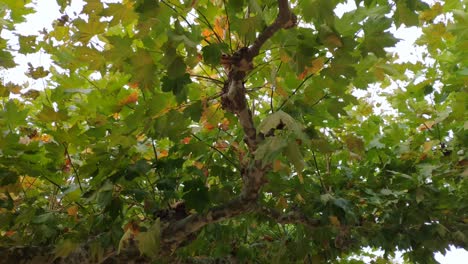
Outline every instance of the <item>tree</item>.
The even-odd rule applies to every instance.
[[[412,263],[434,263],[433,252],[443,252],[452,244],[467,249],[468,193],[466,100],[468,79],[468,19],[466,3],[454,0],[429,4],[419,0],[355,0],[356,8],[339,16],[334,11],[342,1],[232,0],[136,0],[112,1],[88,0],[79,14],[66,11],[72,0],[57,0],[63,15],[54,22],[53,28],[31,36],[17,32],[19,46],[8,45],[6,39],[0,39],[0,68],[14,68],[14,56],[40,52],[51,55],[52,67],[29,64],[28,77],[44,88],[28,87],[27,83],[2,82],[0,124],[0,254],[5,263],[97,263],[159,262],[166,263],[320,263],[324,262],[361,263],[348,257],[361,254],[364,247],[384,250],[385,256],[373,258],[382,264],[398,250]],[[416,44],[426,49],[418,62],[402,60],[387,50],[399,41],[389,29],[402,26],[415,26],[423,31]],[[11,30],[35,9],[26,1],[9,0],[0,2],[0,30]],[[379,98],[360,95],[372,90]]]

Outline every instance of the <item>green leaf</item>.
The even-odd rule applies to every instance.
[[[25,74],[35,80],[46,77],[50,72],[44,69],[44,67],[40,66],[36,68],[37,67],[33,67],[31,63],[28,63],[29,67],[28,72]]]
[[[404,24],[409,27],[418,25],[419,19],[418,14],[415,13],[414,10],[410,9],[407,5],[408,1],[402,0],[398,1],[397,2],[396,7],[396,11],[394,15],[395,17],[395,22],[397,27],[398,27],[402,24]]]
[[[303,126],[288,114],[280,110],[266,117],[261,123],[258,127],[259,132],[266,135],[272,130],[276,130],[276,129],[280,130],[285,128],[293,132],[296,136],[302,140],[307,141],[307,137],[303,131]]]
[[[203,59],[207,65],[215,66],[219,65],[220,61],[221,55],[228,50],[228,46],[224,43],[213,43],[215,44],[210,44],[202,48],[203,55]]]
[[[8,52],[4,50],[0,50],[0,67],[5,68],[12,68],[16,66],[16,63],[15,63],[12,55]],[[0,39],[1,42],[3,40],[1,39]]]
[[[189,74],[185,73],[184,75],[178,78],[173,79],[172,76],[170,77],[166,75],[162,77],[161,81],[162,83],[162,88],[161,86],[162,91],[167,92],[173,91],[172,92],[177,98],[179,102],[184,101],[187,93],[186,89],[186,85],[192,82]],[[182,98],[177,97],[182,95]]]
[[[69,239],[65,239],[60,241],[55,245],[54,252],[56,258],[64,258],[68,256],[74,251],[78,248],[79,244]]]
[[[7,191],[6,190],[1,199],[0,197],[0,208],[5,208],[7,210],[13,210],[14,208],[14,201],[9,192]]]
[[[40,215],[35,216],[32,220],[31,218],[31,223],[38,224],[50,223],[54,221],[56,218],[54,214],[50,212],[49,213],[45,213]]]
[[[5,119],[10,128],[13,128],[26,123],[26,118],[28,114],[29,110],[27,109],[21,109],[18,105],[17,101],[15,100],[10,100],[5,104],[5,108],[3,113],[0,112],[0,119]]]
[[[138,18],[137,14],[133,11],[132,6],[130,3],[119,4],[109,3],[108,5],[107,3],[107,8],[105,8],[101,14],[104,16],[111,16],[112,18],[111,22],[109,24],[110,26],[114,26],[120,23],[124,26],[125,26],[133,22]]]
[[[37,118],[42,121],[47,122],[63,121],[67,119],[68,117],[66,112],[64,111],[58,110],[60,111],[55,111],[52,107],[45,105],[44,104],[41,111],[37,116]]]
[[[296,172],[300,175],[302,175],[302,171],[304,170],[305,164],[304,159],[301,152],[298,144],[294,141],[293,142],[289,142],[288,146],[286,148],[285,153],[290,162],[294,165]]]
[[[141,254],[148,256],[153,259],[157,257],[160,249],[161,238],[161,227],[160,220],[161,219],[157,218],[150,228],[145,232],[140,232],[135,238],[138,242],[138,248]]]
[[[186,64],[185,64],[183,59],[179,56],[177,56],[168,66],[167,71],[167,75],[171,77],[171,79],[176,79],[185,75],[186,71]]]
[[[188,209],[194,209],[198,212],[203,212],[203,210],[209,206],[209,194],[208,189],[205,185],[203,181],[196,179],[197,180],[192,180],[184,182],[184,186],[183,190],[184,194],[183,196],[186,205]]]
[[[281,155],[283,151],[288,145],[288,140],[282,137],[278,137],[274,136],[276,137],[269,137],[261,143],[257,150],[255,152],[255,159],[258,160],[262,160],[264,164],[269,163],[276,159],[279,155]]]
[[[100,22],[98,17],[92,16],[87,20],[89,21],[86,21],[80,18],[76,19],[74,23],[77,29],[76,35],[74,36],[76,39],[84,44],[88,44],[91,38],[99,34],[101,34],[105,32],[106,24],[102,22]]]
[[[19,40],[20,48],[19,52],[23,54],[25,54],[37,52],[37,47],[36,40],[37,36],[33,36],[19,36]]]

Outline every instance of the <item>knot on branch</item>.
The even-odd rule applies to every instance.
[[[297,17],[294,13],[290,12],[289,15],[290,15],[288,20],[283,24],[283,29],[288,29],[296,26],[297,24]]]
[[[247,108],[247,104],[245,94],[244,79],[248,71],[253,69],[252,57],[249,53],[249,49],[246,47],[242,47],[231,55],[223,54],[221,58],[221,62],[228,74],[228,79],[225,83],[222,90],[221,102],[224,110],[237,114]]]

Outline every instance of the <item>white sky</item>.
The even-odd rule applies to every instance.
[[[34,35],[43,29],[51,30],[53,21],[61,17],[61,14],[55,0],[33,0],[35,4],[36,13],[27,16],[27,22],[16,26],[16,30],[23,35]],[[16,68],[6,71],[0,71],[0,78],[4,78],[4,82],[12,81],[18,83],[22,81],[30,83],[30,88],[43,89],[43,83],[38,81],[28,80],[24,73],[28,71],[27,62],[32,63],[34,67],[43,66],[47,69],[51,63],[50,56],[41,52],[37,54],[30,54],[26,56],[20,54],[16,55],[15,60],[18,65]],[[409,28],[402,26],[400,28],[391,30],[395,37],[402,40],[396,44],[395,48],[389,49],[390,52],[397,52],[401,60],[399,61],[407,61],[414,62],[421,59],[421,55],[424,49],[413,44],[421,34],[421,30],[415,27]],[[443,264],[461,264],[468,263],[468,251],[458,248],[452,246],[445,256],[439,253],[435,255],[436,260]],[[81,0],[73,0],[71,6],[64,11],[71,17],[74,17],[74,13],[79,13],[85,3]],[[336,10],[336,14],[340,16],[345,12],[355,9],[354,1],[348,1],[348,4],[339,4]],[[15,38],[11,32],[3,30],[1,34],[3,38],[11,39],[9,44],[18,47]],[[403,263],[401,258],[398,258],[399,263]],[[426,2],[434,2],[434,0],[426,0]],[[107,0],[106,2],[116,2]],[[34,86],[39,85],[39,87]]]

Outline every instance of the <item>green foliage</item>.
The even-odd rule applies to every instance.
[[[182,200],[184,215],[202,213],[239,195],[243,182],[239,168],[249,155],[266,166],[268,182],[262,187],[259,204],[286,214],[298,211],[321,223],[312,229],[303,224],[285,223],[258,213],[250,213],[206,226],[171,256],[182,259],[200,256],[219,258],[234,256],[242,263],[284,263],[323,262],[362,263],[349,257],[362,253],[363,247],[385,250],[385,258],[398,250],[405,250],[405,259],[415,263],[432,263],[434,251],[445,252],[450,244],[466,248],[468,218],[467,123],[468,49],[467,6],[459,1],[447,1],[429,6],[422,1],[355,0],[357,8],[338,17],[333,11],[342,0],[296,1],[292,9],[301,23],[295,28],[279,31],[265,43],[245,81],[250,105],[255,104],[253,120],[262,143],[250,154],[244,142],[244,132],[236,116],[222,110],[219,95],[227,75],[220,62],[221,55],[253,43],[260,32],[277,17],[277,2],[270,0],[244,1],[124,1],[117,3],[88,0],[81,12],[65,20],[56,20],[51,31],[41,31],[38,36],[17,34],[19,46],[14,48],[0,37],[0,71],[15,67],[14,56],[42,52],[51,55],[51,67],[30,64],[26,76],[39,87],[18,82],[0,85],[0,247],[53,245],[56,257],[68,256],[80,243],[92,242],[93,255],[112,246],[124,251],[129,240],[136,239],[141,254],[154,259],[164,249],[161,232],[165,227],[164,219],[155,216],[155,212],[172,209]],[[422,32],[415,45],[428,48],[421,56],[428,61],[404,62],[387,51],[399,41],[389,29],[404,26],[417,26]],[[29,1],[4,0],[0,5],[0,31],[13,30],[34,8]],[[357,96],[368,88],[368,95],[379,93],[379,99]],[[57,0],[62,13],[72,1]],[[385,259],[374,256],[377,263],[387,263]]]

